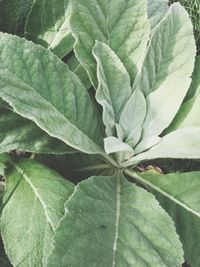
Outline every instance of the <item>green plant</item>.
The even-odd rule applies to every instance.
[[[198,48],[199,51],[200,49],[200,1],[198,0],[179,0],[180,3],[185,7],[189,14],[192,20],[194,28],[194,32]],[[177,1],[174,0],[171,0],[170,2],[171,4]]]
[[[200,235],[199,230],[200,221],[199,208],[199,172],[161,174],[155,167],[141,173],[141,164],[157,159],[200,159],[200,126],[199,115],[200,81],[199,77],[200,65],[200,57],[195,58],[196,50],[192,25],[188,13],[178,2],[169,8],[167,1],[159,0],[140,0],[83,1],[79,0],[52,2],[35,0],[27,14],[25,26],[25,36],[36,43],[7,33],[0,33],[0,154],[0,175],[5,178],[5,189],[1,211],[1,233],[6,253],[13,266],[28,267],[49,267],[128,266],[177,267],[182,265],[185,257],[192,267],[197,267],[200,263],[198,247]],[[26,158],[7,153],[11,150],[26,151]],[[62,172],[68,179],[64,179],[58,172]],[[16,21],[11,19],[10,23],[15,25]],[[65,57],[65,63],[59,59]]]

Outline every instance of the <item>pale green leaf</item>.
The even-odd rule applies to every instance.
[[[9,152],[10,150],[14,150],[25,151],[34,153],[57,154],[72,153],[74,150],[61,141],[51,137],[34,124],[32,121],[25,119],[17,114],[13,112],[13,111],[7,104],[0,100],[0,153]]]
[[[143,178],[155,186],[159,188],[160,194],[156,193],[156,195],[163,206],[170,215],[174,220],[176,224],[176,227],[181,239],[187,262],[193,267],[200,267],[199,241],[200,243],[200,195],[200,172],[182,173],[174,173],[166,175],[157,175],[150,172],[142,175]]]
[[[132,158],[129,162],[125,163],[126,166],[130,166],[138,163],[141,161],[154,159],[161,158],[176,158],[199,159],[200,157],[200,127],[192,127],[188,128],[183,128],[170,133],[163,137],[158,144],[154,146],[150,149],[145,152],[139,154]]]
[[[3,210],[1,220],[1,231],[6,253],[14,266],[27,267],[31,267],[35,266],[40,267],[44,267],[52,246],[52,239],[57,225],[64,213],[64,204],[72,193],[74,188],[73,184],[68,181],[61,178],[57,173],[38,163],[30,160],[23,160],[18,163],[14,162],[11,163],[12,167],[11,166],[6,174],[6,192],[4,196],[4,201],[7,203]],[[14,193],[13,188],[15,188]]]
[[[200,94],[196,96],[195,96],[187,101],[188,102],[183,103],[177,115],[171,124],[166,130],[164,133],[165,134],[173,131],[177,129],[189,127],[200,127]]]
[[[119,139],[115,137],[112,136],[104,138],[104,147],[107,154],[109,154],[117,152],[129,151],[132,154],[134,154],[134,152],[132,148],[128,145],[125,143],[124,143]]]
[[[192,77],[192,82],[190,88],[186,97],[186,100],[182,105],[175,118],[172,122],[170,126],[168,127],[164,133],[168,133],[175,130],[176,129],[187,127],[192,127],[194,126],[199,127],[200,125],[200,57],[197,57],[196,60],[195,64],[195,68]]]
[[[146,150],[147,150],[156,145],[161,141],[161,138],[156,136],[152,137],[151,137],[144,139],[140,142],[139,143],[134,149],[135,150],[135,154],[138,154]]]
[[[153,28],[157,26],[157,25],[163,18],[163,17],[167,11],[169,7],[168,6],[168,0],[148,0],[148,17],[150,21],[151,27],[151,29],[155,29]]]
[[[141,136],[142,130],[143,121],[144,121],[146,114],[146,102],[143,93],[139,90],[136,89],[132,94],[128,100],[121,114],[119,122],[123,130],[126,140],[127,143],[131,143],[132,146],[135,146],[139,140]]]
[[[109,154],[116,153],[117,160],[119,163],[131,158],[134,154],[134,152],[133,148],[129,145],[125,143],[118,138],[111,136],[109,137],[104,138],[104,148],[106,153]]]
[[[149,33],[149,29],[147,17],[147,4],[146,0],[96,0],[92,1],[88,0],[83,1],[81,0],[72,0],[72,10],[70,22],[72,32],[76,40],[75,47],[75,52],[78,59],[87,71],[94,86],[97,86],[96,75],[96,66],[95,61],[92,55],[92,50],[96,40],[102,41],[109,44],[109,45],[116,53],[122,61],[130,74],[132,82],[133,81],[140,66],[142,57],[148,41]]]
[[[164,129],[168,127],[178,111],[190,85],[196,51],[195,42],[193,35],[193,28],[188,14],[184,8],[179,3],[175,3],[170,8],[168,14],[156,28],[149,45],[142,70],[135,81],[134,88],[139,88],[147,97],[147,115],[143,127],[143,138],[160,135]]]
[[[186,97],[186,100],[188,100],[194,96],[196,95],[197,96],[200,92],[200,56],[197,56],[196,58],[194,71],[192,77],[192,82],[189,90]]]
[[[30,11],[33,1],[34,0],[1,0],[0,3],[0,31],[16,34],[23,36],[24,34],[24,30],[25,24],[28,14]]]
[[[66,212],[56,231],[54,248],[48,262],[48,267],[64,267],[68,266],[85,267],[91,266],[100,267],[122,266],[137,267],[151,266],[156,267],[181,267],[181,263],[183,262],[181,245],[177,236],[174,225],[171,219],[163,209],[159,205],[152,195],[145,190],[135,185],[130,183],[122,176],[119,173],[118,176],[108,177],[93,177],[79,184],[76,188],[73,195],[66,204]]]
[[[59,139],[72,147],[87,153],[102,153],[103,141],[97,118],[97,112],[88,93],[81,82],[75,74],[68,70],[67,66],[58,59],[54,54],[47,50],[23,39],[6,34],[0,33],[0,41],[0,96],[13,107],[15,112],[33,121],[41,128],[47,132],[51,136]]]
[[[30,39],[39,44],[43,45],[45,48],[50,49],[59,57],[61,58],[68,54],[72,50],[74,42],[74,38],[72,36],[69,26],[70,2],[69,0],[49,1],[39,0],[35,0],[32,7],[28,17],[25,30],[26,30],[26,37]]]
[[[96,41],[93,51],[94,56],[97,62],[97,68],[98,86],[96,94],[96,98],[98,102],[102,105],[103,109],[103,121],[106,127],[106,132],[108,136],[115,135],[115,124],[119,122],[120,116],[126,103],[132,92],[129,75],[125,68],[120,60],[111,48],[102,42]]]

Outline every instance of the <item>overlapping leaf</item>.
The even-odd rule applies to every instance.
[[[0,3],[0,31],[6,32],[19,35],[22,36],[24,35],[24,29],[26,20],[29,12],[33,3],[33,0],[14,0],[16,1],[10,0],[1,0]]]
[[[180,267],[183,260],[181,246],[176,234],[172,220],[159,205],[152,195],[146,191],[130,183],[122,176],[118,175],[113,177],[94,177],[79,184],[76,188],[73,195],[66,204],[66,212],[56,231],[55,242],[55,247],[52,254],[49,258],[48,267],[58,266],[72,266],[83,267],[94,266],[98,267],[103,266],[107,267],[114,266],[153,266],[157,267],[166,266],[174,266]]]
[[[71,51],[73,47],[74,39],[71,34],[69,26],[70,2],[69,0],[49,1],[39,0],[35,0],[32,7],[30,12],[28,18],[26,25],[26,37],[44,46],[45,48],[50,49],[58,56],[61,58],[63,57]]]
[[[149,45],[142,69],[135,82],[134,88],[138,88],[144,93],[147,98],[147,115],[143,127],[143,138],[159,135],[171,122],[177,113],[190,85],[196,51],[195,45],[195,41],[193,37],[193,31],[192,24],[186,11],[180,4],[176,3],[170,7],[168,14],[156,28]]]
[[[61,154],[70,153],[74,151],[71,147],[69,147],[63,142],[51,137],[34,124],[32,121],[25,119],[17,114],[13,112],[13,111],[7,104],[0,100],[0,153],[8,152],[11,150],[17,150],[31,152],[35,153],[56,154]]]
[[[200,197],[199,199],[200,194],[199,190],[200,186],[200,172],[193,172],[189,173],[174,173],[166,175],[162,175],[150,173],[148,173],[141,176],[160,190],[160,193],[157,192],[156,195],[161,203],[167,211],[172,217],[176,223],[176,227],[182,241],[186,259],[189,264],[193,267],[198,267],[200,264],[199,248],[200,236]]]
[[[147,4],[146,0],[124,0],[120,1],[112,0],[98,0],[92,1],[72,0],[72,11],[70,21],[72,32],[76,40],[75,51],[77,58],[87,71],[92,81],[93,85],[97,86],[96,75],[96,66],[95,61],[92,55],[92,50],[96,40],[102,41],[109,44],[109,45],[116,53],[122,61],[129,72],[132,80],[133,81],[141,63],[140,61],[147,44],[149,35],[149,29],[147,15]]]
[[[102,42],[97,41],[93,50],[93,53],[97,62],[97,68],[98,86],[96,94],[96,98],[98,102],[102,105],[103,109],[103,121],[106,127],[107,136],[115,135],[115,125],[119,122],[120,116],[126,103],[132,92],[131,88],[129,75],[125,68],[120,60],[111,48]]]
[[[168,0],[148,0],[148,17],[150,21],[151,27],[151,29],[155,29],[153,28],[157,26],[157,25],[163,18],[163,17],[166,13],[169,7],[168,6]]]
[[[124,164],[127,166],[131,166],[133,164],[135,165],[142,161],[155,159],[160,158],[175,158],[196,159],[200,158],[200,127],[192,127],[188,128],[183,128],[179,130],[177,130],[169,134],[168,134],[159,140],[158,144],[154,146],[150,149],[144,152],[137,155]]]
[[[198,126],[199,128],[200,124],[200,57],[197,57],[196,60],[195,64],[195,68],[192,77],[192,82],[190,88],[186,97],[186,100],[182,105],[175,118],[172,123],[165,132],[170,132],[176,129],[187,127]]]
[[[65,64],[60,61],[55,55],[39,46],[35,45],[31,42],[26,41],[15,36],[0,33],[0,61],[1,65],[0,72],[0,96],[13,107],[15,111],[24,117],[33,121],[50,135],[59,139],[67,144],[84,152],[91,153],[103,153],[101,148],[102,144],[102,139],[95,108],[89,95],[84,87],[76,75],[69,71]]]
[[[13,266],[30,267],[36,266],[41,267],[46,266],[46,261],[52,246],[52,239],[56,227],[64,212],[64,204],[72,193],[74,188],[73,184],[63,179],[56,173],[52,171],[43,165],[29,160],[23,160],[20,162],[11,162],[12,168],[10,168],[6,174],[6,193],[4,197],[5,206],[2,213],[1,222],[1,231],[6,252]]]

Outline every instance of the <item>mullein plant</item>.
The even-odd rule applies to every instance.
[[[31,5],[26,18],[23,12],[22,23],[10,15],[14,11],[5,8],[0,11],[3,20],[7,10],[12,34],[0,32],[0,174],[5,178],[5,187],[1,212],[1,233],[5,250],[12,266],[25,267],[89,267],[136,267],[181,267],[185,258],[192,267],[198,267],[200,263],[199,245],[200,237],[200,193],[199,186],[200,172],[176,173],[163,174],[155,170],[140,172],[140,165],[155,159],[200,159],[200,58],[196,56],[196,48],[192,24],[188,13],[181,4],[175,3],[168,7],[168,1],[162,0],[93,0],[60,0],[56,2],[35,0]],[[71,178],[65,179],[54,170],[38,160],[39,156],[53,155],[62,160],[65,154],[74,163],[73,175],[84,169],[84,174],[77,185]],[[9,154],[10,150],[25,151],[34,154],[31,158],[14,157]],[[24,26],[24,38],[16,36],[16,22]],[[85,158],[83,167],[81,156]]]

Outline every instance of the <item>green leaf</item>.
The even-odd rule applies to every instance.
[[[104,138],[104,148],[106,153],[109,154],[116,153],[117,160],[119,163],[123,162],[128,159],[129,159],[134,155],[134,151],[132,147],[125,143],[121,140],[118,138],[111,136],[109,137]]]
[[[0,3],[0,31],[16,34],[23,36],[24,34],[24,30],[25,24],[28,14],[30,11],[33,1],[34,0],[14,0],[16,1],[10,0],[1,0]]]
[[[26,37],[32,40],[36,43],[40,44],[46,48],[52,50],[57,56],[61,58],[68,54],[72,50],[74,42],[74,38],[72,37],[71,32],[69,26],[70,2],[69,0],[51,1],[35,0],[32,7],[28,17],[25,30],[26,30]]]
[[[7,203],[3,210],[1,220],[1,231],[5,249],[8,256],[11,262],[14,266],[27,267],[38,266],[46,266],[46,261],[52,246],[52,238],[55,232],[56,227],[64,212],[64,204],[72,193],[74,188],[73,184],[66,180],[62,179],[58,174],[44,166],[31,160],[23,160],[17,163],[15,162],[10,162],[11,166],[6,173],[6,192],[4,196],[4,201]],[[13,188],[15,188],[14,193]]]
[[[181,107],[176,116],[169,127],[168,127],[164,133],[168,133],[177,129],[187,127],[199,127],[200,125],[200,104],[199,106],[200,100],[200,57],[197,57],[196,60],[195,64],[195,68],[192,77],[192,82],[190,88],[186,97],[186,100]]]
[[[145,151],[146,150],[147,150],[156,145],[161,141],[161,138],[156,136],[152,137],[151,137],[141,140],[142,141],[138,143],[138,145],[133,149],[135,150],[135,154],[138,154]]]
[[[59,154],[72,153],[74,150],[61,141],[51,137],[46,133],[36,126],[36,124],[29,120],[23,118],[17,114],[13,112],[12,108],[10,108],[7,104],[0,100],[0,142],[1,144],[0,149],[0,153],[8,152],[11,150],[17,150],[30,152],[35,153],[55,154]]]
[[[51,168],[52,168],[65,177],[68,178],[75,183],[77,183],[93,175],[106,175],[104,176],[112,175],[115,171],[115,169],[111,166],[106,163],[100,157],[83,153],[72,153],[74,154],[58,155],[59,156],[53,155],[37,155],[36,158],[38,160]]]
[[[149,160],[160,158],[176,158],[199,159],[200,157],[200,127],[192,127],[190,128],[183,128],[170,133],[163,137],[158,144],[154,146],[150,149],[145,152],[139,154],[134,157],[126,163],[124,164],[127,166],[138,164],[140,161]]]
[[[191,267],[196,267],[200,266],[199,244],[200,240],[200,189],[200,172],[182,173],[173,173],[165,175],[154,174],[150,172],[142,175],[143,178],[155,186],[159,188],[159,190],[164,192],[167,195],[163,195],[162,192],[156,194],[156,195],[163,206],[170,215],[174,220],[176,224],[176,227],[182,241],[186,259],[188,263]]]
[[[180,4],[176,3],[170,7],[168,14],[156,28],[149,45],[142,70],[135,81],[134,88],[139,88],[147,97],[147,115],[143,127],[143,138],[160,135],[164,129],[167,128],[178,111],[190,85],[196,51],[195,45],[195,41],[193,37],[193,28],[188,13]]]
[[[167,11],[169,7],[168,6],[168,0],[148,0],[148,17],[150,21],[151,27],[151,29],[154,29],[162,19],[165,14]]]
[[[143,93],[139,90],[136,89],[132,94],[128,100],[121,114],[119,122],[123,130],[125,138],[127,143],[134,147],[138,142],[141,136],[142,132],[142,127],[146,114],[146,102]]]
[[[189,90],[186,97],[186,100],[188,100],[194,96],[199,94],[200,92],[200,74],[199,76],[200,70],[200,56],[197,56],[196,58],[194,71],[192,77],[192,82]]]
[[[97,86],[96,75],[96,66],[95,61],[92,55],[92,50],[96,40],[102,41],[109,44],[109,45],[116,53],[122,61],[129,72],[132,80],[133,81],[140,66],[141,62],[140,62],[147,44],[149,35],[149,29],[147,15],[147,4],[146,0],[98,0],[92,1],[72,0],[72,11],[70,21],[72,32],[76,40],[75,47],[75,52],[78,59],[83,66],[87,71],[94,86]]]
[[[102,42],[96,41],[93,51],[94,56],[97,62],[97,68],[98,86],[96,94],[96,98],[98,102],[102,105],[103,109],[103,121],[106,127],[106,132],[108,136],[115,135],[115,124],[119,122],[120,116],[125,105],[132,92],[129,75],[125,68],[120,60],[111,48]]]
[[[90,89],[91,88],[91,84],[90,80],[86,71],[82,66],[77,59],[75,55],[72,55],[69,59],[68,61],[67,59],[67,65],[71,71],[73,71],[80,79],[84,85],[86,89]]]
[[[87,153],[103,153],[103,140],[97,118],[97,112],[88,93],[81,82],[75,74],[68,70],[67,66],[63,63],[51,52],[39,46],[20,38],[6,34],[0,33],[0,41],[0,96],[13,107],[14,111],[26,118],[34,121],[37,125],[51,136],[59,139],[72,147]]]
[[[120,266],[141,267],[148,266],[161,267],[167,266],[171,267],[180,266],[183,260],[182,255],[182,249],[172,221],[166,213],[159,205],[152,195],[145,190],[135,185],[130,183],[122,176],[119,173],[118,176],[108,177],[97,176],[89,179],[79,184],[76,188],[73,195],[66,204],[66,212],[56,231],[54,248],[48,262],[48,267],[58,266],[63,267],[67,266],[86,267],[90,266],[101,267]]]

